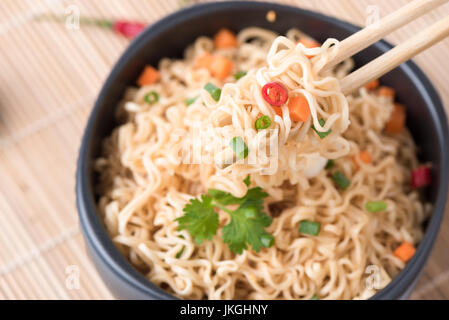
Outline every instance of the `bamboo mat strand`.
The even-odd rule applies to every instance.
[[[81,15],[102,18],[120,18],[152,23],[184,5],[207,1],[151,0],[1,0],[0,5],[0,177],[0,295],[0,299],[112,299],[111,295],[103,284],[86,254],[77,219],[74,190],[77,152],[86,121],[95,99],[112,66],[129,44],[128,40],[109,31],[90,26],[83,26],[78,30],[67,30],[63,24],[54,22],[35,22],[33,15],[41,13],[64,14],[71,5],[79,8]],[[435,250],[422,278],[411,297],[418,299],[449,299],[449,230],[448,219],[445,219]],[[375,4],[383,16],[405,4],[408,0],[283,0],[279,2],[321,12],[360,25],[364,25],[368,6]],[[432,81],[441,94],[445,105],[449,106],[449,65],[445,63],[449,52],[449,41],[445,40],[414,59]],[[449,5],[445,5],[386,38],[393,43],[402,42],[433,22],[449,14]],[[79,272],[79,288],[69,282],[74,271]]]

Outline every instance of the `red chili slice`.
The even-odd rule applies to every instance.
[[[121,21],[117,21],[113,24],[113,28],[115,32],[120,34],[126,37],[131,39],[135,37],[144,30],[146,26],[144,24],[137,22],[123,21],[119,20]]]
[[[280,106],[284,104],[287,100],[288,98],[288,92],[286,88],[280,83],[276,82],[271,82],[263,86],[262,91],[262,95],[266,102],[267,101],[270,105],[275,106]]]
[[[411,183],[413,188],[418,188],[426,186],[430,184],[431,182],[431,175],[429,166],[422,166],[412,171]]]

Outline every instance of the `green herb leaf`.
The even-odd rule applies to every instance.
[[[159,94],[155,91],[150,91],[150,92],[146,94],[144,98],[145,102],[149,103],[150,104],[154,104],[158,102],[159,100]]]
[[[349,178],[348,180],[345,175],[339,171],[337,171],[332,177],[333,180],[340,189],[344,190],[348,188],[350,184]]]
[[[313,295],[315,296],[312,296],[311,300],[319,300],[319,299],[317,295]]]
[[[198,97],[198,96],[195,97],[186,99],[185,102],[186,106],[189,106],[195,102]]]
[[[243,202],[243,198],[239,198],[235,197],[231,194],[220,190],[214,189],[209,189],[208,193],[213,199],[214,203],[218,203],[222,205],[240,204]]]
[[[248,146],[245,143],[241,137],[235,137],[231,139],[230,145],[232,148],[238,159],[243,159],[247,157],[249,152]]]
[[[365,207],[368,212],[376,212],[383,211],[387,209],[387,203],[383,201],[370,201],[365,204]]]
[[[268,248],[274,245],[275,241],[273,236],[267,233],[260,237],[260,240],[263,246],[264,247]]]
[[[211,83],[207,83],[204,87],[205,90],[208,91],[211,96],[215,101],[219,101],[221,94],[221,89],[217,87]]]
[[[185,229],[193,236],[196,243],[201,244],[206,239],[211,240],[213,235],[215,235],[219,224],[219,218],[217,213],[212,205],[212,198],[203,194],[200,201],[199,199],[193,199],[183,208],[184,215],[176,219],[179,224],[178,231]]]
[[[202,195],[201,200],[197,199],[192,200],[185,206],[183,216],[176,219],[179,223],[178,230],[186,229],[194,238],[197,243],[201,244],[204,239],[211,239],[216,234],[218,227],[218,215],[215,209],[221,209],[230,215],[231,220],[222,230],[222,237],[224,242],[228,244],[231,251],[240,254],[251,245],[253,250],[258,251],[263,247],[271,247],[274,243],[274,237],[265,231],[265,228],[272,224],[272,219],[263,212],[263,204],[264,200],[268,195],[259,186],[248,190],[247,194],[241,198],[235,197],[229,193],[220,190],[210,189],[207,195]],[[239,205],[236,210],[232,210],[227,207],[229,205]]]
[[[247,193],[243,199],[244,199],[247,201],[251,201],[256,202],[262,206],[263,204],[263,200],[261,200],[269,196],[268,195],[266,192],[264,192],[260,187],[257,187],[249,189]]]
[[[241,71],[237,72],[235,75],[234,73],[234,77],[236,81],[245,76],[248,73],[245,71]]]
[[[243,181],[247,187],[249,187],[251,183],[250,175],[248,175]]]
[[[315,222],[307,220],[301,220],[299,224],[299,232],[315,236],[317,236],[319,233],[321,225],[319,222]]]
[[[271,123],[271,119],[267,115],[263,115],[255,121],[255,128],[258,130],[266,129],[270,127]]]
[[[313,130],[315,130],[315,131],[321,139],[323,139],[329,135],[332,131],[330,128],[329,130],[325,132],[321,132],[317,131],[317,130],[313,124],[312,126]],[[319,119],[319,122],[321,126],[324,126],[325,124],[325,120],[323,119]]]
[[[251,245],[252,249],[259,252],[262,247],[271,247],[274,243],[274,237],[265,231],[265,227],[268,227],[273,220],[263,212],[263,199],[252,199],[248,198],[242,203],[238,209],[231,213],[231,222],[222,228],[223,236],[223,241],[229,245],[230,250],[240,255],[244,250],[248,249],[248,245]]]
[[[249,203],[249,201],[258,203],[259,200],[265,198],[269,195],[263,191],[260,187],[256,187],[248,190],[245,196],[240,198],[236,197],[229,193],[220,190],[214,189],[209,189],[208,195],[213,198],[212,205],[228,205],[237,204],[242,205],[245,201]],[[262,203],[263,205],[263,200]]]

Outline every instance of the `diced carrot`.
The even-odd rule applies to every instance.
[[[233,67],[232,62],[228,59],[220,55],[212,55],[206,51],[204,54],[198,57],[195,61],[195,66],[198,68],[205,68],[209,70],[213,76],[220,80],[224,80],[227,76],[228,77]]]
[[[404,262],[406,262],[410,260],[412,258],[416,251],[415,247],[411,243],[407,242],[403,242],[401,245],[394,250],[394,255],[398,258]]]
[[[232,31],[229,30],[224,28],[220,30],[215,34],[214,38],[214,42],[215,48],[220,49],[237,47],[238,45],[237,39],[235,35]]]
[[[281,118],[283,117],[282,108],[280,107],[272,106],[272,107],[277,115],[281,117]]]
[[[139,77],[136,83],[140,86],[150,85],[155,83],[156,82],[160,79],[160,74],[154,67],[150,66],[146,66],[144,70]]]
[[[311,48],[320,47],[321,45],[317,42],[309,38],[303,38],[298,41],[298,42],[303,44],[306,48]],[[309,59],[313,57],[314,56],[308,55],[307,56]]]
[[[366,89],[371,90],[377,89],[379,86],[379,80],[377,79],[374,80],[366,84],[365,87]]]
[[[371,156],[369,152],[367,151],[363,151],[359,153],[359,157],[361,161],[367,164],[369,164],[371,161]]]
[[[204,68],[209,69],[210,66],[212,62],[212,56],[209,52],[205,52],[200,56],[196,58],[195,62],[195,66],[198,68]]]
[[[231,72],[233,66],[232,62],[228,59],[224,57],[219,55],[215,55],[212,59],[209,69],[211,72],[212,76],[222,81],[223,80],[227,77],[228,77]]]
[[[395,95],[395,90],[393,88],[385,86],[381,86],[378,91],[378,93],[381,97],[382,96],[393,99],[394,101]]]
[[[387,133],[394,134],[398,134],[402,132],[405,126],[406,115],[405,108],[403,105],[396,103],[395,102],[394,107],[389,120],[386,125],[385,129]]]
[[[290,97],[289,99],[288,106],[290,118],[295,121],[299,121],[303,122],[307,121],[310,115],[310,110],[308,102],[306,98],[302,95],[297,95],[299,96]]]
[[[357,157],[364,163],[368,164],[371,163],[371,156],[369,152],[367,151],[363,151],[358,154],[353,156],[353,161],[357,169],[359,166],[357,161]]]
[[[321,45],[317,42],[309,38],[303,38],[298,41],[303,44],[306,48],[311,48],[320,47]]]

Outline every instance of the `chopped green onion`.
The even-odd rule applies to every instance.
[[[272,246],[273,246],[275,241],[273,236],[270,234],[263,234],[260,239],[261,242],[264,247],[268,248]]]
[[[234,73],[234,77],[236,81],[245,76],[248,73],[245,71],[241,71],[237,72],[235,75]]]
[[[319,233],[321,225],[319,222],[315,222],[307,220],[301,220],[299,226],[299,232],[315,236],[317,236]]]
[[[241,137],[235,137],[231,139],[230,145],[237,156],[238,159],[243,159],[247,157],[249,152],[249,150],[247,146]]]
[[[365,207],[368,212],[377,212],[382,211],[387,209],[387,203],[383,201],[370,201],[365,204]]]
[[[315,296],[312,296],[311,300],[319,300],[319,299],[317,295],[313,295]]]
[[[312,127],[319,136],[322,140],[323,139],[329,135],[332,131],[330,128],[329,130],[325,132],[321,132],[317,131],[317,130],[313,124]],[[325,120],[323,119],[319,119],[319,122],[321,126],[324,126],[325,124]]]
[[[329,160],[328,161],[325,167],[326,170],[333,168],[335,165],[335,161],[331,159]]]
[[[337,171],[332,177],[333,180],[337,185],[340,189],[344,190],[350,185],[350,181],[348,180],[344,174],[339,171]]]
[[[185,102],[186,106],[189,106],[195,102],[198,97],[198,96],[195,97],[186,99]]]
[[[248,175],[243,181],[247,187],[249,187],[251,183],[250,175]]]
[[[267,129],[271,124],[271,120],[268,115],[264,115],[260,117],[255,121],[255,128],[258,130]]]
[[[184,251],[185,247],[185,246],[183,246],[181,250],[177,252],[176,257],[178,260],[182,255]]]
[[[150,91],[150,92],[146,94],[144,98],[145,102],[150,103],[148,104],[153,104],[158,102],[159,100],[159,94],[155,91]]]
[[[217,87],[211,83],[207,83],[204,87],[205,90],[209,92],[211,96],[215,101],[219,101],[221,94],[221,89]]]

